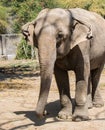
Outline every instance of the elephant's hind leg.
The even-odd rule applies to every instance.
[[[101,66],[101,67],[91,71],[91,75],[92,79],[91,77],[92,83],[92,94],[93,106],[96,107],[101,107],[105,104],[104,103],[100,94],[99,90],[99,86],[98,86],[100,78],[101,73],[103,69],[103,66]]]
[[[60,99],[62,108],[60,112],[58,113],[58,117],[62,119],[69,120],[73,119],[72,118],[72,104],[70,96],[69,84],[69,80],[67,71],[61,69],[55,65],[55,70],[54,74],[55,72],[55,77],[57,84],[60,96]]]
[[[92,89],[91,76],[89,78],[88,91],[87,104],[88,102],[88,109],[91,109],[93,107],[92,98]]]

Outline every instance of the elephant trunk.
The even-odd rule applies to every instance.
[[[56,46],[55,39],[54,41],[51,37],[50,40],[47,36],[47,38],[43,40],[43,38],[42,36],[39,40],[38,44],[39,54],[40,70],[41,77],[40,90],[38,102],[36,110],[37,115],[41,118],[43,117],[45,106],[46,105],[48,96],[51,83],[53,73],[55,61],[56,59]]]

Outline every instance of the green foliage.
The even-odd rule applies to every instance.
[[[31,59],[31,46],[28,45],[24,39],[23,38],[17,48],[16,60],[17,59]]]
[[[7,14],[7,9],[5,7],[1,6],[0,7],[0,19],[5,20],[6,20],[6,15],[7,17],[6,12]]]
[[[11,8],[11,15],[14,16],[15,16],[14,21],[13,28],[13,32],[20,32],[20,30],[21,26],[29,21],[30,21],[36,18],[37,14],[44,8],[54,8],[58,7],[67,8],[73,8],[78,7],[93,11],[94,11],[100,14],[104,17],[105,17],[105,0],[1,0],[0,4],[1,3],[4,6]],[[3,14],[2,16],[4,16]]]
[[[100,14],[104,17],[105,17],[105,0],[57,0],[63,8],[76,8],[76,7],[85,9],[96,12]]]
[[[6,33],[7,23],[5,21],[1,20],[0,21],[0,34],[2,34]]]
[[[92,4],[90,8],[90,10],[96,12],[100,14],[105,18],[105,0],[92,0]]]
[[[38,1],[30,0],[31,1],[27,0],[25,2],[21,2],[20,4],[20,2],[16,2],[12,3],[13,8],[12,13],[12,15],[16,15],[16,17],[14,21],[14,27],[13,25],[14,29],[14,32],[19,32],[20,29],[23,24],[29,21],[30,21],[35,18],[39,11],[40,10],[42,9],[39,2]]]
[[[7,9],[5,7],[1,6],[0,7],[0,33],[6,33],[6,29],[8,24],[7,23],[7,19],[6,21],[7,15]]]
[[[11,5],[11,1],[13,0],[1,0],[0,2],[3,6],[8,7]]]
[[[35,18],[40,11],[45,8],[50,8],[59,7],[59,6],[56,1],[58,0],[8,0],[10,1],[6,0],[0,0],[2,1],[2,5],[4,5],[10,8],[11,6],[11,15],[14,16],[15,16],[13,28],[13,32],[16,32],[14,33],[20,32],[21,26],[27,22],[32,20],[35,19]]]

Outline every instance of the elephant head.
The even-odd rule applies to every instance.
[[[62,58],[68,54],[70,50],[71,49],[77,45],[78,43],[88,39],[89,30],[90,28],[78,20],[77,20],[73,18],[73,14],[68,10],[66,10],[57,8],[55,9],[50,9],[52,10],[46,9],[42,11],[41,11],[37,18],[33,21],[26,24],[22,27],[22,31],[25,37],[31,44],[36,46],[37,47],[38,47],[39,60],[40,64],[41,80],[41,85],[40,91],[39,98],[36,111],[39,116],[42,116],[44,111],[44,109],[46,104],[50,86],[55,63],[56,59],[58,59]]]

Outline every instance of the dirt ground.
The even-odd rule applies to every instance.
[[[29,69],[28,71],[24,71],[24,74],[22,70],[23,69],[16,69],[16,68],[13,70],[9,69],[9,71],[3,68],[1,72],[0,70],[0,130],[105,130],[105,106],[101,108],[95,108],[89,109],[89,116],[91,120],[82,122],[64,121],[62,119],[62,121],[57,118],[57,113],[59,112],[60,108],[59,97],[54,78],[53,79],[51,87],[47,105],[46,108],[49,114],[42,120],[38,120],[35,114],[35,108],[37,103],[39,91],[40,79],[40,75],[38,71]],[[105,71],[103,71],[101,78],[100,84],[101,92],[104,102],[105,102]],[[74,75],[71,71],[70,76],[70,81],[72,97],[74,97],[75,87],[75,80]]]

